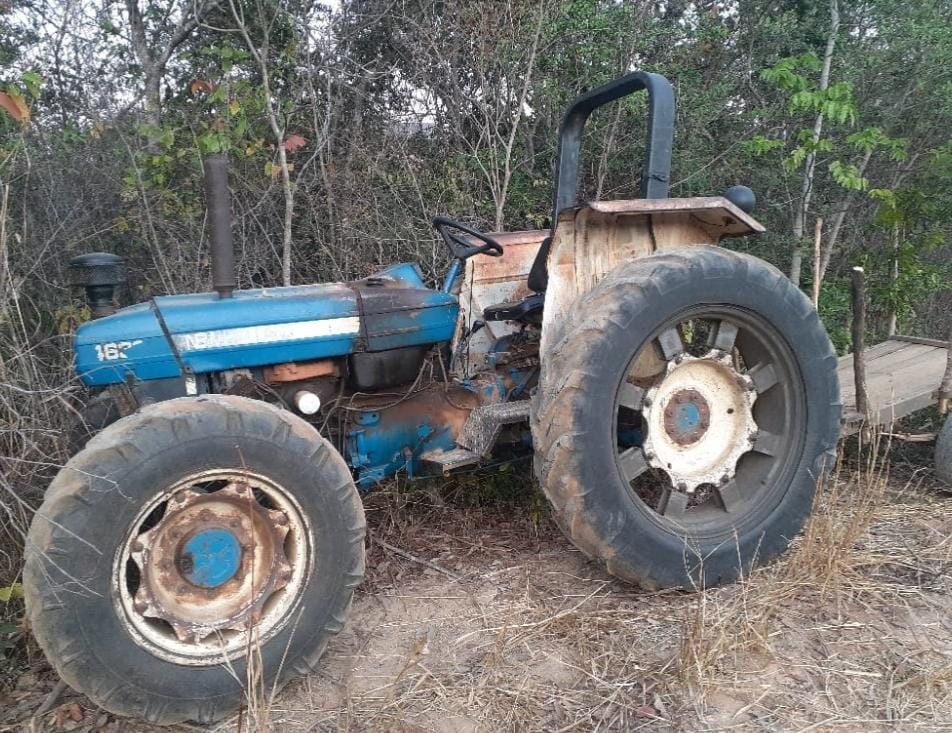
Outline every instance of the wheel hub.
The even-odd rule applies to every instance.
[[[680,445],[687,445],[697,442],[706,432],[710,425],[710,407],[701,393],[691,387],[677,391],[670,399],[664,409],[664,427],[671,440]]]
[[[133,601],[133,609],[144,618],[159,619],[168,623],[180,641],[196,642],[216,632],[246,630],[259,621],[267,601],[289,583],[293,569],[285,554],[284,543],[289,531],[289,518],[285,511],[267,509],[256,501],[250,485],[234,481],[212,493],[202,493],[186,488],[171,494],[164,515],[155,526],[139,535],[132,544],[130,557],[139,570],[141,581]]]
[[[713,349],[702,357],[679,354],[668,362],[663,377],[647,392],[645,397],[647,430],[644,451],[648,464],[667,473],[673,487],[691,493],[703,484],[724,484],[734,476],[739,458],[753,447],[758,429],[753,417],[753,405],[758,395],[750,378],[735,370],[730,354]]]
[[[194,585],[206,588],[214,588],[220,586],[235,576],[241,564],[242,558],[242,550],[238,539],[230,530],[211,528],[196,532],[184,542],[176,558],[176,566],[181,574]]]

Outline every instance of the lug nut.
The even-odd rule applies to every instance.
[[[141,552],[144,548],[143,543],[138,538],[132,542],[131,548],[133,552]]]

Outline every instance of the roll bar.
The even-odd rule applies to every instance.
[[[668,197],[674,129],[675,100],[672,86],[665,77],[659,74],[636,71],[576,97],[565,113],[560,130],[556,168],[556,181],[550,235],[544,239],[530,269],[527,281],[529,289],[537,293],[545,292],[548,281],[547,259],[558,221],[559,211],[577,205],[580,150],[583,129],[590,115],[597,108],[638,91],[644,90],[648,92],[649,111],[644,168],[642,178],[641,194],[643,198],[656,199]]]
[[[598,108],[637,91],[645,90],[648,94],[649,110],[645,160],[641,191],[642,198],[668,198],[674,127],[675,100],[672,86],[664,76],[655,73],[636,71],[578,96],[565,113],[560,130],[557,160],[557,175],[552,220],[553,232],[559,211],[577,204],[579,165],[582,132],[591,113]]]

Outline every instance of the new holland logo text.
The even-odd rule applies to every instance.
[[[192,332],[172,335],[173,341],[179,352],[185,352],[311,339],[332,336],[340,336],[355,335],[359,333],[359,317],[329,319],[270,325],[265,325]]]

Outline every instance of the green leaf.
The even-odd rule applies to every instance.
[[[849,190],[865,190],[868,186],[868,179],[860,175],[858,167],[852,164],[845,164],[840,161],[832,161],[829,165],[829,170],[834,180],[841,186]]]
[[[14,583],[5,587],[0,587],[0,602],[8,602],[12,599],[23,597],[23,587],[21,583]]]
[[[778,139],[774,139],[758,134],[743,143],[743,147],[745,151],[753,155],[762,155],[784,146],[784,142]]]

